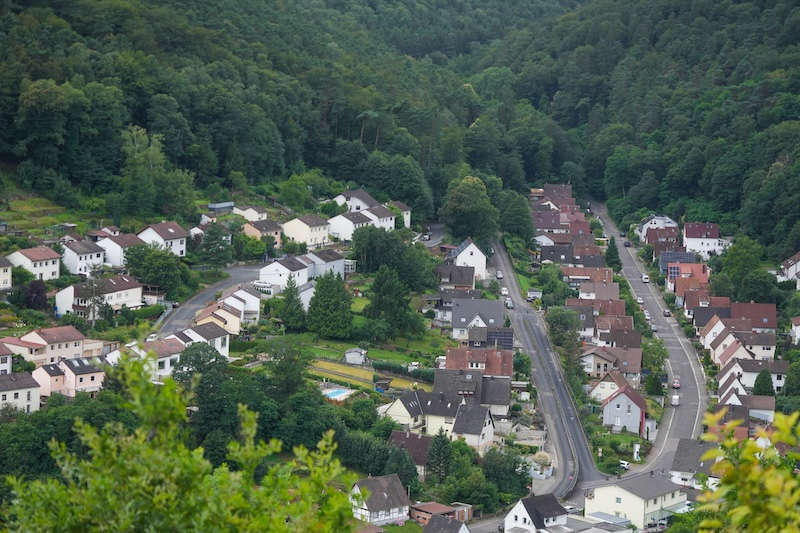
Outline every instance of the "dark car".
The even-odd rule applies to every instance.
[[[629,247],[631,246],[631,242],[627,240],[625,241],[624,242],[624,247]]]

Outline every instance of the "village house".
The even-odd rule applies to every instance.
[[[739,341],[733,331],[729,329],[725,329],[709,344],[710,356],[713,362],[719,366],[724,366],[725,363],[721,363],[722,357],[727,352],[728,360],[732,356],[749,358],[753,357]],[[728,351],[731,346],[736,346],[733,352]]]
[[[142,286],[134,277],[127,275],[117,275],[110,278],[99,279],[69,286],[57,292],[55,298],[55,313],[57,317],[67,314],[74,314],[89,320],[98,318],[101,306],[108,305],[115,313],[123,308],[135,310],[143,306]]]
[[[359,212],[370,218],[374,227],[388,231],[393,231],[395,228],[395,220],[396,216],[394,212],[387,208],[381,205],[377,205]]]
[[[0,256],[0,292],[12,290],[12,272],[13,266],[11,262],[4,256]]]
[[[32,372],[32,376],[40,386],[40,396],[44,398],[48,398],[53,394],[59,394],[66,395],[64,391],[65,383],[65,375],[59,364],[46,364],[37,368]]]
[[[670,263],[698,263],[696,254],[684,251],[672,250],[668,250],[660,253],[657,257],[660,272],[666,276],[668,272],[668,267]]]
[[[638,435],[646,439],[645,424],[647,406],[644,398],[628,384],[616,390],[601,403],[603,415],[603,425],[612,427],[614,431],[624,430]]]
[[[671,292],[675,292],[676,284],[676,280],[682,278],[690,278],[698,280],[702,284],[707,284],[709,281],[710,271],[706,265],[701,263],[669,263],[667,270],[667,274],[665,282],[666,289]]]
[[[61,255],[50,248],[45,246],[36,247],[18,250],[10,254],[5,258],[14,266],[23,268],[34,275],[36,279],[46,281],[56,279],[60,276],[60,263]]]
[[[454,370],[437,368],[434,375],[434,393],[442,394],[447,398],[457,397],[462,399],[467,403],[475,403],[489,408],[492,415],[498,417],[504,417],[508,415],[511,402],[511,381],[509,377],[486,376],[479,370]]]
[[[249,237],[261,240],[267,237],[271,237],[273,239],[275,248],[278,249],[281,247],[282,235],[282,226],[275,221],[263,219],[245,223],[242,227],[243,233]]]
[[[16,354],[7,346],[4,343],[0,342],[0,375],[6,374],[10,374],[12,372],[13,362],[13,356]]]
[[[771,360],[775,358],[776,340],[775,334],[767,332],[735,332],[734,334],[750,354],[757,360]]]
[[[152,245],[156,245],[171,252],[176,255],[182,257],[186,255],[186,243],[189,233],[174,221],[163,221],[159,223],[150,225],[138,232],[137,236],[146,243]]]
[[[403,221],[403,227],[407,228],[411,228],[411,208],[403,202],[397,201],[392,201],[385,205],[390,208],[393,208],[399,211]]]
[[[263,221],[267,219],[268,213],[267,209],[261,206],[247,205],[240,206],[234,206],[232,210],[232,214],[241,216],[249,222]]]
[[[166,338],[142,343],[140,347],[134,343],[131,347],[132,351],[141,357],[144,357],[151,353],[155,355],[155,362],[151,369],[153,381],[160,382],[165,378],[171,376],[174,369],[179,363],[181,353],[185,348],[184,344],[176,338]]]
[[[475,272],[474,267],[461,266],[445,263],[436,265],[434,270],[438,278],[441,289],[462,289],[467,290],[475,288]]]
[[[449,370],[479,370],[484,376],[513,377],[513,354],[510,350],[506,350],[490,348],[448,348],[446,354],[445,368]]]
[[[597,283],[613,283],[613,269],[605,267],[576,267],[562,266],[560,269],[562,273],[564,281],[568,283],[571,288],[578,289],[582,283],[591,281]]]
[[[399,477],[395,474],[364,478],[356,482],[352,488],[350,494],[353,516],[357,519],[374,525],[397,524],[401,525],[409,519],[409,508],[411,503]]]
[[[569,233],[569,225],[561,223],[560,215],[558,211],[534,211],[532,214],[532,220],[534,228],[545,233]]]
[[[748,319],[740,319],[722,318],[715,314],[706,324],[700,332],[699,339],[705,349],[710,349],[712,344],[723,331],[729,330],[735,333],[747,333],[752,332],[752,322]]]
[[[200,310],[195,314],[194,321],[194,325],[200,325],[212,323],[222,328],[230,335],[239,335],[241,329],[241,325],[243,312],[243,307],[240,303],[236,302],[227,303],[223,301],[221,302],[213,302],[206,307]],[[234,307],[237,304],[242,307]]]
[[[704,260],[708,260],[712,255],[721,255],[730,244],[729,240],[720,238],[719,225],[712,223],[694,223],[688,222],[684,224],[683,233],[683,244],[687,252],[695,253],[701,256]]]
[[[753,330],[757,332],[767,332],[776,333],[777,325],[777,311],[775,303],[745,303],[733,302],[731,305],[731,318],[747,318],[751,320],[753,326]]]
[[[10,407],[28,413],[38,411],[40,407],[40,388],[38,383],[29,372],[20,372],[0,375],[0,407]]]
[[[678,440],[678,445],[670,471],[670,479],[672,483],[680,486],[697,490],[703,490],[707,487],[713,489],[718,485],[720,479],[711,473],[711,466],[715,463],[715,459],[702,459],[706,452],[717,447],[718,443],[682,438]]]
[[[751,395],[733,390],[729,390],[724,396],[720,398],[718,405],[723,406],[739,406],[747,409],[747,418],[759,420],[767,424],[771,424],[774,420],[775,408],[775,397],[767,395]]]
[[[677,231],[678,225],[674,220],[666,216],[651,214],[640,222],[640,223],[634,231],[637,236],[639,237],[640,241],[645,242],[648,230],[652,229],[675,228]]]
[[[603,315],[624,316],[626,312],[625,307],[625,301],[617,299],[609,299],[611,300],[599,299],[588,300],[577,298],[566,298],[565,307],[580,307],[587,306],[592,308],[595,316]]]
[[[799,286],[798,290],[800,290],[800,250],[797,253],[783,261],[777,271],[776,276],[778,281],[781,282],[792,280],[796,280]]]
[[[329,229],[327,220],[312,214],[296,217],[282,225],[283,232],[286,237],[296,242],[305,243],[310,250],[328,244],[329,240]]]
[[[685,508],[687,498],[681,487],[673,483],[666,478],[651,471],[649,475],[641,475],[617,481],[610,485],[588,489],[585,499],[585,514],[604,513],[627,519],[638,529],[643,529],[651,525],[655,526],[659,520],[667,518],[675,512]]]
[[[308,312],[310,302],[313,297],[315,293],[315,288],[316,282],[312,280],[298,287],[298,296],[305,312]]]
[[[503,325],[503,304],[497,300],[453,299],[452,318],[452,338],[462,341],[469,341],[469,329],[478,327],[482,328],[487,327],[499,327]]]
[[[605,335],[609,334],[614,330],[630,330],[634,329],[633,317],[625,315],[600,315],[595,317],[595,330],[591,342],[598,345],[600,344],[600,339]]]
[[[358,211],[350,211],[334,216],[328,220],[330,235],[335,238],[347,242],[352,241],[353,235],[357,229],[372,225],[372,219],[365,214]]]
[[[452,430],[452,437],[455,439],[462,439],[482,457],[493,444],[494,436],[494,422],[490,408],[476,403],[467,403],[460,406],[456,415]]]
[[[791,318],[791,329],[790,333],[793,344],[800,344],[800,316]]]
[[[190,240],[192,239],[199,243],[203,241],[206,231],[208,231],[210,223],[206,225],[201,225],[193,226],[189,231]],[[220,239],[223,244],[232,245],[232,234],[225,225],[217,225],[221,233]]]
[[[452,517],[447,514],[433,514],[426,523],[423,528],[422,533],[470,533],[470,529],[465,523],[458,519]],[[434,504],[444,508],[453,509],[453,508],[439,504]]]
[[[101,390],[103,381],[105,377],[105,371],[92,361],[83,357],[72,359],[65,359],[59,362],[59,367],[64,373],[64,385],[62,394],[73,399],[79,393],[88,393],[93,399],[99,390]]]
[[[642,356],[641,348],[586,345],[580,358],[584,370],[590,377],[601,378],[613,369],[618,370],[633,387],[638,387],[640,379]]]
[[[619,284],[614,282],[585,282],[580,284],[579,293],[579,299],[586,300],[619,300]]]
[[[0,340],[15,354],[22,355],[25,360],[34,363],[37,367],[49,363],[57,363],[61,360],[82,357],[83,353],[83,344],[85,337],[73,325],[37,329],[22,335],[19,339],[6,337]]]
[[[457,299],[481,299],[482,294],[481,290],[454,289],[441,289],[437,294],[428,295],[423,297],[429,306],[432,305],[435,312],[435,319],[444,325],[448,326],[452,326],[452,315],[453,301]]]
[[[433,436],[424,435],[420,433],[411,433],[410,431],[392,430],[388,443],[391,446],[406,450],[415,464],[419,479],[424,481],[426,474],[426,470],[428,451],[433,440]]]
[[[487,279],[486,260],[486,256],[474,242],[470,239],[466,239],[457,247],[449,252],[447,261],[457,266],[468,267],[473,267],[475,278],[479,280]]]
[[[308,266],[300,261],[293,255],[274,260],[259,270],[259,285],[270,288],[268,294],[275,295],[281,293],[285,289],[289,279],[294,279],[295,283],[298,287],[308,282],[309,278]]]
[[[257,323],[260,319],[261,306],[261,294],[249,284],[242,284],[228,288],[222,292],[220,300],[230,305],[236,306],[239,302],[243,310],[242,319],[242,323],[247,324]]]
[[[634,329],[618,329],[614,328],[610,332],[600,334],[598,344],[600,346],[606,346],[624,348],[641,348],[641,334]]]
[[[746,391],[751,391],[755,383],[756,377],[760,371],[766,369],[771,375],[773,387],[776,393],[780,392],[784,386],[787,373],[789,369],[789,361],[785,360],[762,360],[735,358],[730,360],[723,366],[718,375],[718,382],[725,384],[732,375],[745,387]],[[720,391],[722,394],[728,391]]]
[[[652,228],[648,229],[645,238],[645,243],[652,246],[661,243],[665,243],[669,245],[678,246],[679,235],[679,231],[677,227],[667,227],[665,228]]]
[[[304,256],[297,259],[308,259],[309,278],[315,278],[320,277],[328,273],[332,273],[345,278],[345,258],[338,251],[331,249],[318,249],[309,252]]]
[[[193,326],[166,337],[168,339],[178,339],[186,348],[195,343],[204,343],[216,349],[219,354],[227,358],[229,357],[229,335],[227,331],[213,322]]]
[[[513,329],[509,327],[475,327],[468,330],[468,345],[473,348],[489,348],[507,350],[513,349],[514,339]]]
[[[104,257],[105,251],[97,243],[90,241],[74,241],[64,244],[64,251],[62,259],[66,268],[70,273],[87,277],[91,275],[92,271],[102,266],[104,262]]]
[[[617,369],[612,369],[601,378],[590,385],[589,395],[592,400],[602,403],[610,396],[617,392],[620,389],[629,385],[622,374]]]
[[[134,246],[141,245],[146,245],[147,243],[134,234],[119,234],[105,237],[97,241],[97,245],[105,251],[105,262],[113,267],[121,267],[125,266],[126,262],[125,254],[128,249]]]
[[[594,337],[595,331],[595,315],[593,307],[586,305],[565,305],[565,308],[575,312],[577,315],[580,322],[580,326],[578,331],[579,337],[582,341],[590,341]]]
[[[537,533],[541,531],[548,531],[552,528],[560,527],[566,530],[567,520],[567,511],[557,500],[554,495],[549,494],[531,495],[519,500],[506,515],[503,523],[505,532],[522,533]]]
[[[379,202],[367,192],[363,189],[348,190],[349,189],[332,198],[339,205],[346,205],[349,212],[366,210],[375,206],[379,205]]]
[[[694,327],[696,336],[700,334],[708,323],[712,320],[715,315],[720,318],[731,319],[731,311],[730,307],[710,307],[704,308],[694,308],[692,315],[692,323]]]

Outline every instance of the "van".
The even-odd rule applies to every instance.
[[[678,406],[680,401],[679,395],[676,394],[671,396],[671,405],[674,406]]]
[[[642,282],[645,283],[649,283],[650,279],[649,280],[649,275],[645,274],[642,274],[641,279]]]
[[[503,279],[503,273],[501,270],[497,270],[496,273],[496,279],[500,280]]]
[[[621,468],[625,470],[629,470],[630,466],[630,462],[624,460],[620,460],[619,462],[620,468]]]

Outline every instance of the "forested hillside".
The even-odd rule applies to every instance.
[[[741,230],[762,241],[773,260],[789,256],[800,247],[800,69],[800,6],[790,1],[595,0],[568,14],[512,33],[479,58],[471,58],[468,68],[507,65],[514,73],[512,81],[516,97],[524,98],[570,131],[583,149],[581,162],[585,172],[584,190],[599,198],[606,198],[618,220],[640,209],[659,209],[674,217],[721,223],[727,234]]]
[[[524,191],[526,180],[517,150],[527,139],[497,131],[489,120],[469,130],[486,106],[482,93],[499,89],[485,76],[474,87],[443,65],[448,58],[497,36],[510,16],[522,23],[539,14],[561,13],[560,3],[547,0],[468,2],[430,6],[427,12],[410,3],[346,1],[184,1],[112,0],[36,1],[7,4],[0,25],[0,157],[15,169],[18,183],[67,204],[113,213],[192,218],[195,196],[219,197],[254,185],[268,195],[274,182],[316,167],[329,179],[355,182],[413,206],[420,221],[432,215],[450,180],[468,174],[497,175],[508,185]],[[536,132],[526,131],[563,146],[563,132],[528,105],[521,120]],[[474,170],[462,164],[466,158],[478,167]],[[411,58],[429,52],[436,57]]]

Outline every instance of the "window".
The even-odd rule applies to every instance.
[[[778,374],[776,380],[778,381],[782,381],[782,375],[780,374]],[[4,360],[3,362],[5,362]]]
[[[165,363],[163,360],[159,360],[158,363],[158,368],[159,370],[163,370],[165,367]]]
[[[514,515],[514,520],[515,522],[518,521],[518,515]]]
[[[621,504],[622,502],[622,501],[621,497],[617,497],[616,496],[615,501],[617,504]]]
[[[27,401],[30,401],[31,399],[31,391],[27,391]]]
[[[627,414],[631,414],[631,406],[629,403],[627,406]]]
[[[621,408],[621,404],[617,403],[619,404],[616,404],[616,408],[619,409]]]
[[[14,399],[19,399],[19,394],[20,393],[16,392],[14,394]]]
[[[93,374],[90,378],[90,381],[95,381],[95,377]]]
[[[7,396],[6,394],[2,394],[2,398],[1,396],[2,401],[6,401],[7,400]]]
[[[83,377],[80,377],[79,380],[80,383],[83,383],[84,379]]]

